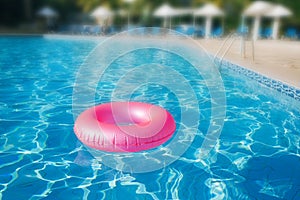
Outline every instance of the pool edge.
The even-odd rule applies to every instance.
[[[242,74],[248,77],[249,78],[254,80],[263,85],[273,89],[294,99],[298,101],[300,101],[300,88],[298,88],[283,81],[268,77],[267,76],[255,71],[249,69],[233,62],[226,59],[222,59],[218,57],[216,59],[216,63],[220,68],[225,67],[234,71],[240,74]]]

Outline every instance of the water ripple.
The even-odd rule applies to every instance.
[[[156,64],[171,65],[184,76],[195,91],[199,100],[200,122],[197,132],[193,132],[193,127],[183,126],[183,130],[187,133],[179,142],[184,142],[195,136],[193,143],[179,159],[167,167],[156,171],[142,174],[126,173],[111,169],[95,159],[77,139],[73,132],[72,93],[77,70],[90,51],[97,45],[100,41],[34,37],[0,37],[0,72],[0,199],[63,199],[67,197],[71,199],[152,199],[297,199],[300,189],[299,176],[300,160],[300,103],[294,100],[231,71],[222,68],[222,76],[225,86],[227,102],[227,113],[223,129],[215,147],[206,157],[200,150],[211,120],[212,106],[216,102],[212,102],[207,86],[215,83],[205,81],[185,62],[164,51],[145,49],[128,54],[115,60],[107,70],[99,83],[92,71],[86,71],[87,83],[80,86],[85,91],[93,90],[93,84],[99,84],[95,93],[95,101],[99,103],[108,101],[118,79],[132,67],[158,60]],[[131,96],[132,100],[145,101],[166,107],[180,124],[180,109],[195,109],[194,105],[186,104],[190,99],[184,98],[188,92],[183,90],[178,94],[185,105],[179,105],[177,97],[166,88],[158,84],[152,84],[138,87]],[[129,76],[126,87],[136,80],[137,76]],[[120,99],[127,97],[125,92],[120,91],[115,94]],[[162,147],[166,156],[173,156],[169,149]],[[162,75],[158,72],[152,81],[160,79]],[[148,72],[155,73],[151,67]],[[91,106],[94,102],[85,102]],[[208,64],[203,60],[203,65]]]

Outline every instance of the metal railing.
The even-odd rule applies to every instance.
[[[234,42],[239,39],[241,40],[241,57],[245,58],[245,37],[246,36],[238,34],[235,32],[233,32],[226,37],[219,48],[215,54],[213,58],[213,62],[215,63],[217,59],[218,60],[220,65],[221,65],[224,58],[231,48]],[[254,42],[252,39],[251,43],[252,61],[254,61]]]
[[[215,64],[217,57],[221,64],[225,56],[228,52],[229,50],[232,46],[234,42],[238,38],[239,38],[238,34],[234,32],[234,33],[229,34],[224,40],[219,48],[215,54],[213,58],[213,60]],[[222,55],[220,55],[224,49],[225,47],[225,50]],[[226,46],[227,45],[229,46]]]

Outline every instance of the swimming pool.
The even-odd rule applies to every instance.
[[[298,171],[300,167],[300,102],[265,86],[225,67],[218,70],[207,57],[205,52],[190,52],[193,56],[189,58],[184,52],[193,47],[183,39],[173,43],[157,38],[131,40],[130,48],[119,42],[127,40],[112,40],[108,49],[99,39],[28,37],[0,37],[0,109],[0,189],[2,199],[123,199],[125,195],[127,199],[300,199],[300,175]],[[142,173],[138,173],[122,170],[95,158],[95,154],[80,143],[73,132],[74,118],[86,107],[108,101],[127,99],[157,104],[170,111],[184,134],[184,137],[179,137],[181,132],[177,130],[178,141],[174,145],[186,144],[187,149],[162,167],[149,169]],[[211,127],[211,120],[220,117],[224,123],[216,121],[222,128],[213,130],[221,130],[220,135],[212,142],[212,146],[204,157],[201,148]],[[221,98],[221,113],[225,107],[225,115],[214,113],[216,104]],[[171,141],[163,147],[164,155],[174,155],[167,148]],[[198,59],[202,60],[200,69],[193,67]],[[107,64],[107,68],[98,67],[103,62]],[[163,43],[163,48],[156,45]],[[226,95],[226,102],[221,96]],[[157,163],[165,162],[158,159]],[[128,51],[122,52],[123,47]],[[93,55],[100,55],[96,59]],[[187,46],[182,46],[183,41]]]

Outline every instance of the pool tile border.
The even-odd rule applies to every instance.
[[[216,63],[221,67],[225,67],[232,70],[236,72],[244,75],[248,77],[257,81],[262,84],[288,96],[300,101],[300,90],[295,87],[289,85],[280,81],[272,79],[253,71],[245,68],[245,67],[239,65],[231,62],[227,60],[218,58],[217,60],[216,58]]]

